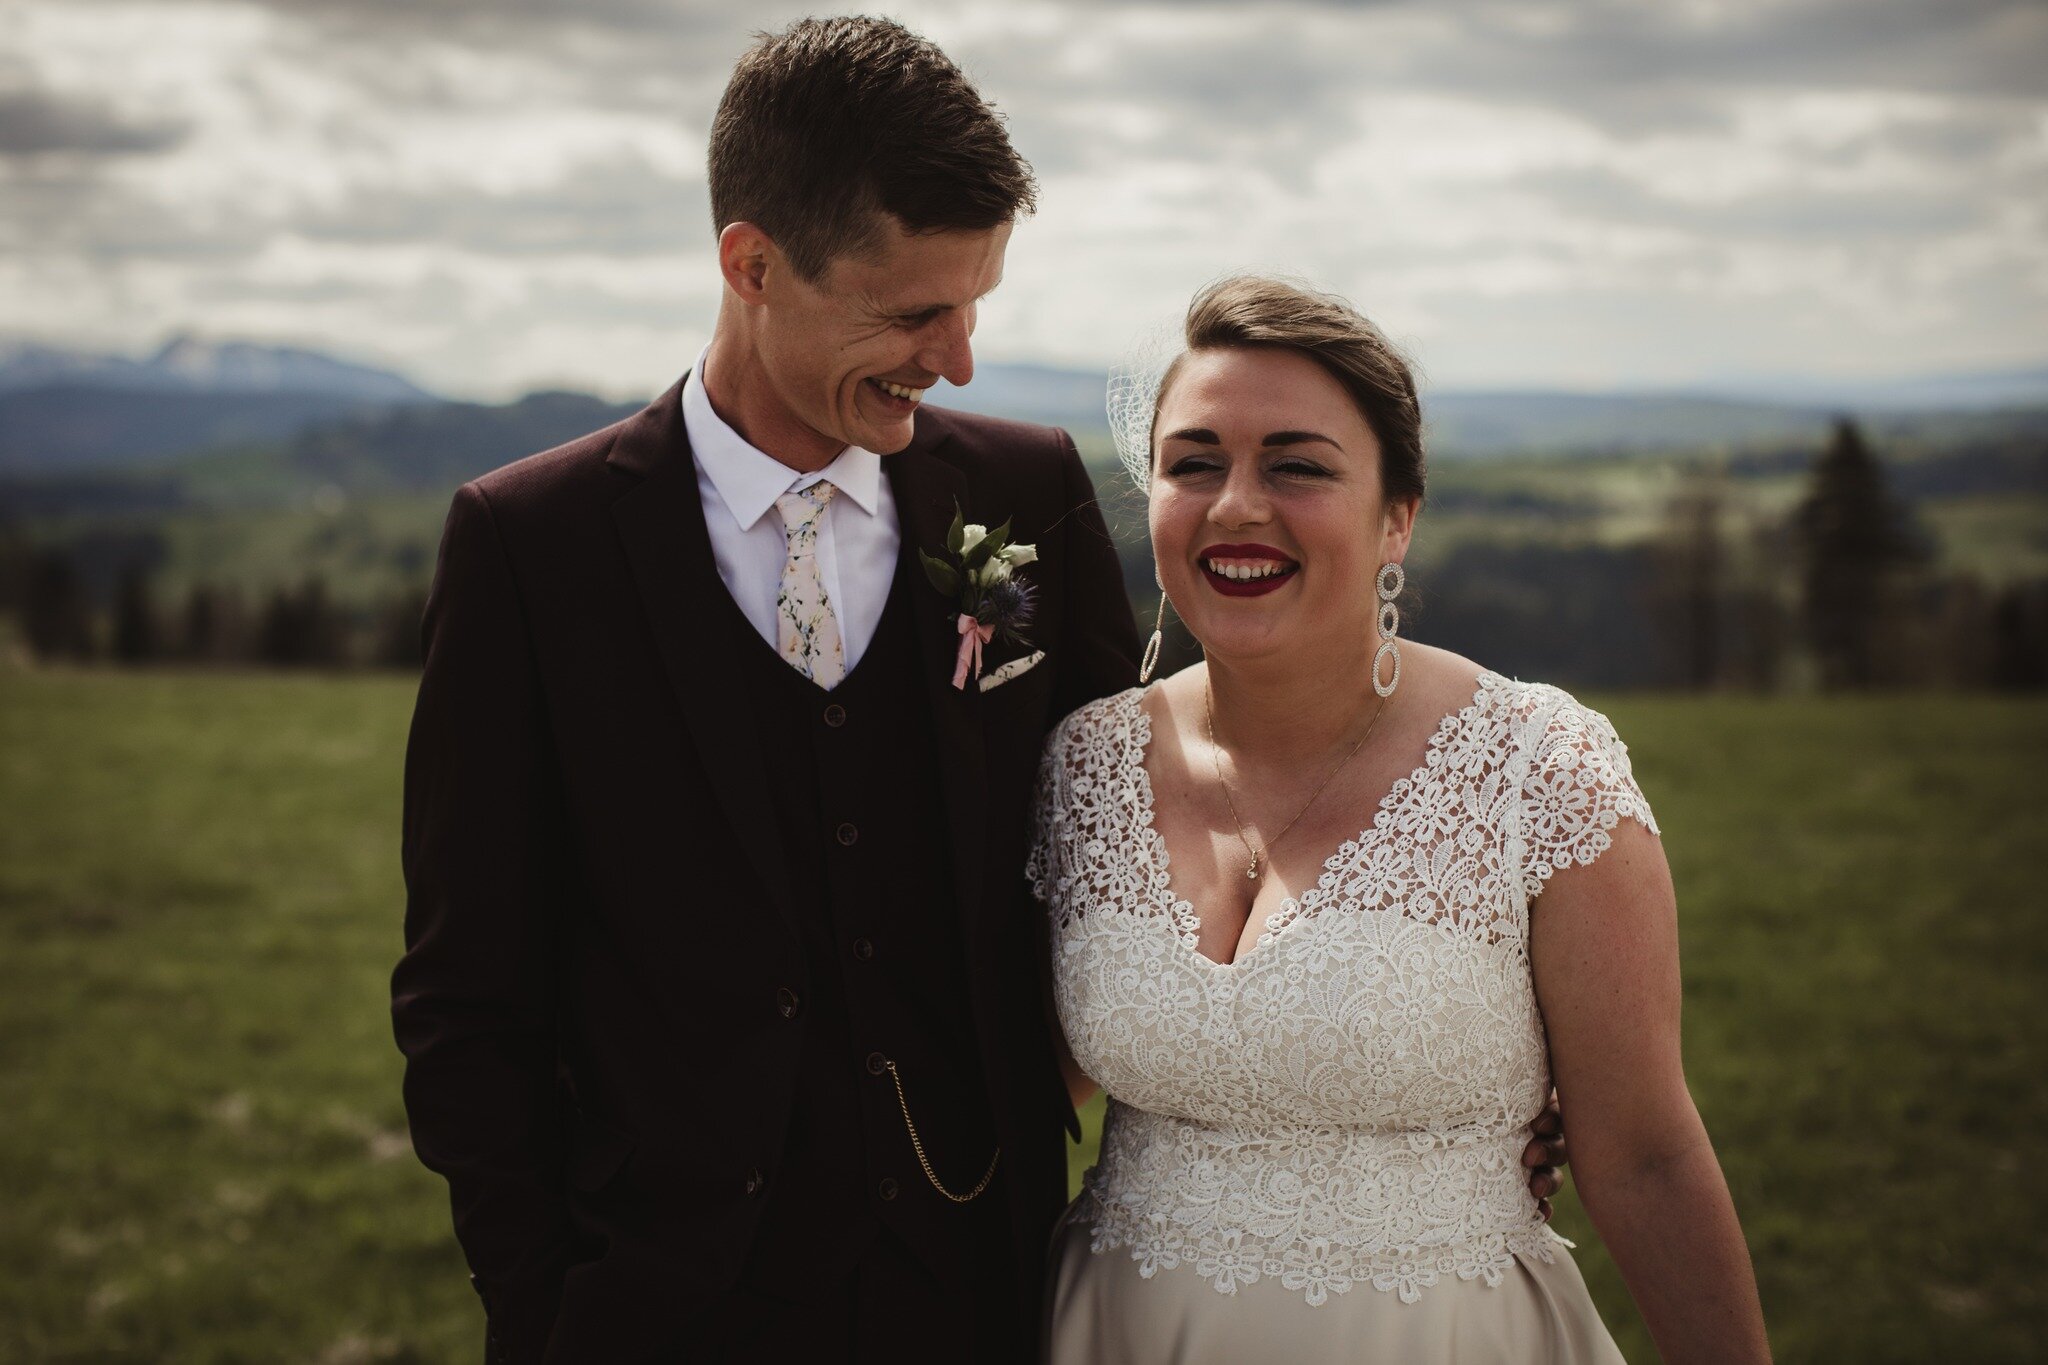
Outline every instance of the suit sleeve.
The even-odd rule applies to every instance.
[[[397,1042],[406,1059],[404,1093],[415,1150],[449,1184],[455,1228],[489,1319],[489,1361],[539,1360],[557,1309],[568,1253],[552,946],[567,864],[560,774],[552,759],[546,712],[516,582],[489,502],[473,483],[459,491],[449,513],[424,620],[425,664],[405,760],[402,859],[406,886],[405,953],[394,974],[392,1005]]]
[[[1061,430],[1063,494],[1067,512],[1060,524],[1065,544],[1063,658],[1052,702],[1052,715],[1062,717],[1090,701],[1125,690],[1137,682],[1138,632],[1125,588],[1117,551],[1100,509],[1095,490],[1071,437]]]

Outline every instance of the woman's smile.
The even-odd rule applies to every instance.
[[[1204,549],[1199,558],[1202,578],[1219,594],[1236,597],[1260,596],[1279,590],[1299,572],[1300,564],[1276,548],[1262,544],[1217,544]]]

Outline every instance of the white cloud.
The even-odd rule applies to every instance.
[[[1762,367],[1846,374],[2038,361],[2048,346],[2048,103],[2036,76],[2048,54],[2048,10],[2024,0],[1705,0],[1649,7],[1610,0],[1395,0],[1375,5],[1080,4],[1079,0],[910,0],[896,12],[946,47],[1003,110],[1043,181],[1042,210],[1012,244],[1006,287],[984,309],[979,348],[986,358],[1099,364],[1141,329],[1177,314],[1195,285],[1235,267],[1282,269],[1350,294],[1409,344],[1440,383],[1669,383]],[[702,171],[704,133],[727,69],[752,29],[795,16],[641,0],[403,5],[390,0],[15,0],[0,26],[0,329],[139,349],[172,329],[269,336],[385,358],[448,390],[500,395],[541,380],[644,393],[689,361],[717,306]]]

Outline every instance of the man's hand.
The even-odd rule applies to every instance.
[[[1522,1164],[1530,1169],[1529,1188],[1538,1201],[1539,1212],[1546,1222],[1553,1213],[1550,1197],[1563,1187],[1561,1168],[1569,1162],[1557,1096],[1554,1089],[1546,1106],[1532,1122],[1534,1136],[1523,1154]]]

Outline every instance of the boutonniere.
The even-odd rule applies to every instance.
[[[943,549],[936,553],[920,549],[920,558],[930,583],[958,608],[955,624],[961,640],[952,684],[963,691],[969,676],[980,677],[983,647],[996,637],[1022,645],[1029,643],[1022,632],[1032,619],[1034,588],[1014,577],[1016,570],[1037,560],[1035,545],[1011,543],[1008,520],[993,531],[980,524],[966,524],[957,506]]]

